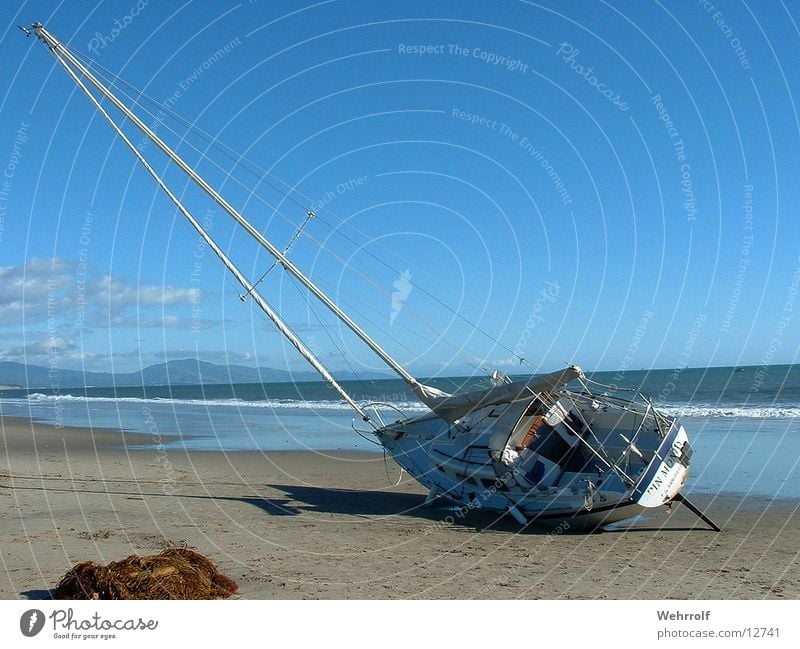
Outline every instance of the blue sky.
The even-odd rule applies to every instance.
[[[417,2],[399,3],[323,2],[164,3],[124,1],[95,3],[34,2],[3,5],[0,159],[4,174],[0,204],[0,359],[64,367],[122,371],[195,354],[210,361],[306,369],[225,273],[40,42],[25,38],[13,25],[41,21],[56,37],[189,121],[192,132],[146,103],[145,119],[281,248],[287,244],[309,207],[317,212],[290,255],[402,362],[418,374],[462,372],[476,366],[522,373],[519,356],[543,371],[573,363],[599,370],[794,362],[800,342],[796,294],[800,281],[798,68],[800,7],[797,3],[685,2]],[[275,268],[261,286],[266,297],[333,369],[381,370],[377,360]],[[250,277],[259,277],[272,261],[147,145],[145,153]],[[252,174],[197,136],[198,128],[266,171]],[[143,137],[124,126],[137,144]]]

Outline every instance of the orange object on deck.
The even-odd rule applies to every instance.
[[[520,451],[521,450],[528,447],[534,436],[537,430],[540,426],[544,420],[544,415],[539,415],[541,416],[537,416],[533,423],[527,432],[520,445],[516,445],[516,450]]]

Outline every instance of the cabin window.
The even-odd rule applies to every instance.
[[[551,427],[543,425],[535,434],[528,446],[530,450],[551,461],[557,464],[561,464],[573,448]]]
[[[593,460],[591,453],[576,438],[576,443],[571,444],[551,426],[542,421],[532,426],[522,441],[523,445],[519,450],[524,447],[559,466],[563,471],[582,472]],[[575,434],[583,437],[584,426],[568,414],[560,426],[565,426]]]

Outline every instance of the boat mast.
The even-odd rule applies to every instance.
[[[160,187],[199,234],[205,242],[234,276],[262,310],[305,359],[319,372],[322,377],[367,423],[371,418],[364,410],[342,387],[333,377],[327,369],[304,344],[236,266],[166,184],[90,91],[74,71],[59,54],[65,51],[63,47],[57,48],[40,36],[50,48],[56,59],[67,72],[76,84],[86,95],[98,111],[106,120]],[[45,30],[40,26],[34,25],[38,36],[40,30]]]
[[[80,71],[85,78],[136,126],[166,155],[203,190],[232,218],[263,247],[290,273],[295,277],[378,356],[409,385],[422,400],[426,401],[433,389],[423,385],[409,373],[341,309],[279,250],[255,228],[193,169],[107,88],[50,33],[39,23],[35,23],[32,27],[38,38],[44,42],[58,58],[63,58]]]

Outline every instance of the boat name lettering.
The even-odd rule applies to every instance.
[[[649,485],[645,493],[648,494],[661,488],[668,490],[673,484],[679,475],[671,470],[680,459],[676,455],[670,454],[663,462],[661,467],[658,472]],[[673,446],[673,451],[676,449]]]

